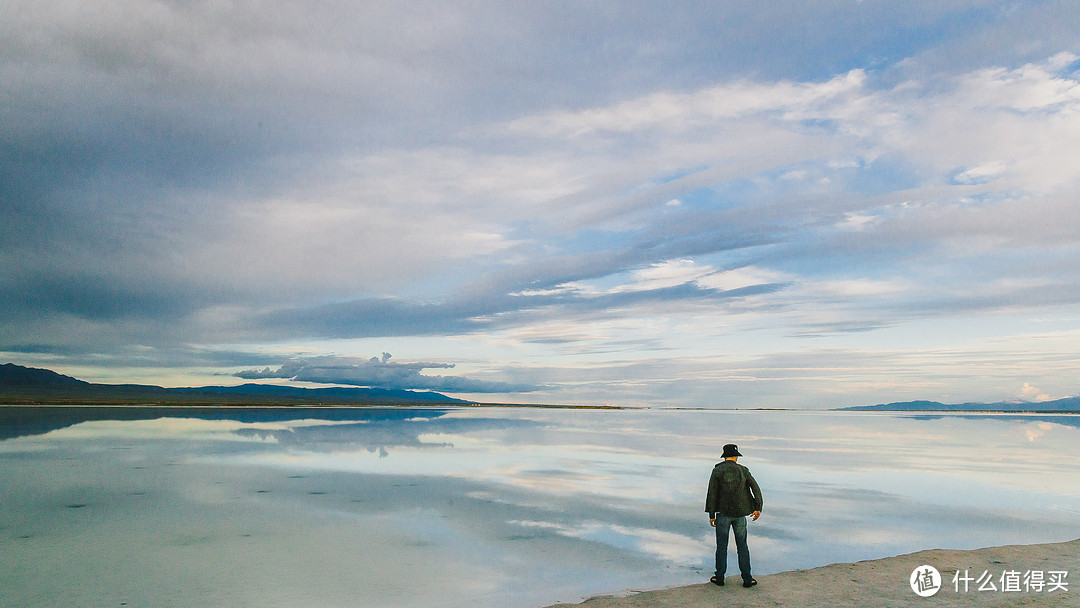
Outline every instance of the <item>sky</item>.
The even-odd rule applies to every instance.
[[[90,381],[184,386],[260,382],[431,390],[483,402],[682,407],[833,407],[921,399],[949,402],[1056,399],[1080,393],[1080,28],[1080,6],[1066,2],[462,2],[0,2],[0,360],[52,369]]]

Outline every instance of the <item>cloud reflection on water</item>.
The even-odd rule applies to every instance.
[[[707,555],[715,547],[711,545],[711,535],[704,538],[692,538],[681,534],[646,528],[631,528],[621,525],[596,522],[584,522],[575,526],[567,526],[551,522],[535,521],[514,521],[510,523],[525,527],[552,531],[563,536],[599,542],[618,548],[630,550],[648,554],[665,561],[694,566],[700,565],[702,554]]]

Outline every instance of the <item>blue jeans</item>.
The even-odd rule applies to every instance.
[[[747,526],[745,517],[732,517],[716,514],[716,533],[717,547],[715,560],[716,568],[715,574],[718,580],[723,580],[727,570],[728,532],[729,527],[733,530],[735,539],[740,570],[744,582],[752,581],[749,549],[747,545]]]

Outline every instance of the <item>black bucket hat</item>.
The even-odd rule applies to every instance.
[[[723,458],[734,457],[741,457],[742,455],[739,451],[736,444],[726,444],[723,448]]]

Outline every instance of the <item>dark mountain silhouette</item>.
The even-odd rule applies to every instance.
[[[1039,402],[1011,401],[992,403],[980,403],[972,402],[957,404],[946,404],[934,401],[925,400],[838,408],[842,410],[875,411],[948,411],[969,412],[973,411],[986,412],[1080,412],[1080,397],[1069,397],[1056,400]]]
[[[435,392],[351,387],[308,388],[258,384],[177,388],[132,384],[115,385],[90,383],[45,369],[28,367],[7,363],[0,366],[0,404],[22,405],[26,404],[133,405],[303,405],[322,404],[345,405],[434,405],[467,404],[472,402],[451,398]]]
[[[58,388],[89,387],[90,383],[80,380],[45,369],[19,366],[11,363],[0,365],[0,387],[35,387]]]

